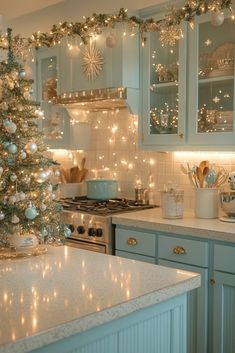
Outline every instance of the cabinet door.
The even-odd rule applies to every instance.
[[[211,24],[210,17],[205,15],[198,18],[194,30],[190,31],[188,44],[189,60],[189,102],[188,106],[189,110],[188,115],[190,118],[188,122],[189,132],[189,145],[199,145],[204,148],[211,149],[216,146],[225,149],[227,145],[234,144],[235,133],[234,114],[234,62],[235,40],[235,29],[233,21],[229,18],[226,18],[221,26],[214,26]]]
[[[156,256],[156,235],[154,234],[138,230],[134,228],[129,228],[125,229],[117,226],[115,233],[115,249],[118,250],[141,255],[148,256],[155,258]]]
[[[182,264],[170,261],[162,260],[157,261],[159,265],[167,266],[194,272],[200,273],[201,277],[201,286],[199,289],[192,291],[188,293],[188,301],[187,334],[187,353],[207,353],[207,348],[208,344],[207,340],[208,334],[208,276],[208,269]]]
[[[213,312],[214,316],[213,319],[213,353],[235,353],[235,275],[215,271],[214,274],[215,285],[214,286],[214,293]]]
[[[69,117],[64,107],[55,106],[51,103],[56,96],[60,93],[60,58],[61,54],[59,46],[52,48],[42,48],[38,50],[37,55],[37,99],[40,104],[41,102],[41,108],[44,112],[44,117],[41,123],[41,127],[45,137],[46,141],[50,148],[60,149],[69,148],[69,144],[70,122]]]
[[[159,33],[155,32],[147,34],[146,46],[141,47],[141,86],[142,106],[141,110],[142,126],[142,146],[146,146],[156,145],[159,149],[166,149],[166,146],[176,145],[177,146],[184,145],[186,140],[185,131],[185,117],[186,99],[185,95],[186,73],[186,26],[184,25],[182,32],[184,36],[172,46],[166,45],[163,47],[159,39]]]

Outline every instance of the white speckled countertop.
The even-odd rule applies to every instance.
[[[161,213],[161,208],[153,208],[151,209],[136,212],[124,213],[113,216],[112,219],[113,224],[115,224],[133,227],[137,227],[153,231],[162,231],[181,235],[185,235],[215,240],[224,241],[235,243],[235,223],[222,222],[218,219],[200,219],[194,217],[193,213],[185,212],[183,219],[163,219]]]
[[[0,337],[0,353],[17,353],[28,352],[35,349],[126,315],[137,310],[160,302],[200,286],[200,276],[196,274],[135,261],[74,248],[63,246],[61,247],[49,247],[47,254],[25,259],[7,260],[0,261],[0,277],[1,289],[0,302],[1,314]]]

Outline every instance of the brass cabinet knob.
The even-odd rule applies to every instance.
[[[173,253],[177,255],[181,255],[186,254],[186,250],[181,246],[177,246],[173,249]]]
[[[137,245],[138,242],[136,238],[131,237],[127,239],[127,244],[131,246]]]
[[[216,283],[214,279],[210,279],[209,282],[211,285],[215,285],[215,283]]]
[[[185,136],[184,135],[183,133],[179,133],[178,135],[181,139]]]

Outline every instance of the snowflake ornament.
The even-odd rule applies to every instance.
[[[92,81],[95,80],[102,70],[104,61],[103,58],[101,51],[96,47],[95,43],[92,43],[85,48],[83,55],[83,71],[85,75],[86,73],[87,78]]]

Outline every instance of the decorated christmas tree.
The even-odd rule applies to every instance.
[[[31,90],[32,80],[27,78],[26,73],[21,64],[17,61],[12,48],[12,42],[11,29],[8,29],[7,35],[8,47],[8,54],[7,61],[0,62],[0,247],[8,247],[19,243],[14,239],[26,239],[25,247],[28,240],[30,244],[49,242],[61,242],[71,231],[61,222],[59,214],[61,210],[60,205],[55,202],[55,188],[49,180],[52,173],[59,173],[56,162],[47,157],[47,148],[44,143],[42,133],[38,130],[39,112],[38,105],[31,100]]]

